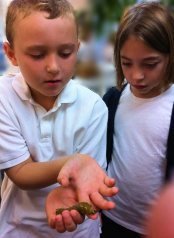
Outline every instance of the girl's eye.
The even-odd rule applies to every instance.
[[[131,63],[125,62],[120,63],[123,65],[121,66],[126,66],[127,67],[131,66]]]
[[[156,63],[145,63],[144,66],[148,68],[155,68],[157,66],[158,62],[154,62]]]

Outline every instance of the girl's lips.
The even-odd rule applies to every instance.
[[[133,85],[134,88],[139,89],[143,89],[147,87],[143,85],[142,85]]]

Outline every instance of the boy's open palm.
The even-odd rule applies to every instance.
[[[76,229],[77,225],[77,224],[81,224],[84,220],[84,216],[80,215],[76,210],[67,211],[69,210],[63,211],[61,215],[56,215],[56,209],[61,208],[67,208],[72,206],[73,205],[78,203],[78,199],[77,198],[76,193],[73,188],[69,187],[65,188],[61,186],[51,191],[48,196],[46,202],[46,210],[48,221],[49,224],[51,228],[55,229],[59,232],[72,231]]]

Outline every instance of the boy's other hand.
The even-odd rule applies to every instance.
[[[85,201],[93,204],[97,210],[103,209],[107,210],[115,207],[115,203],[107,200],[106,197],[110,197],[116,195],[119,189],[115,185],[115,180],[107,176],[103,170],[94,159],[87,155],[77,154],[72,156],[71,160],[68,160],[61,170],[58,176],[58,181],[61,185],[65,187],[70,185],[76,190],[78,202]],[[89,217],[93,219],[93,215]]]

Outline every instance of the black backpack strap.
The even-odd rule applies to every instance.
[[[166,174],[165,178],[166,182],[170,181],[170,180],[173,176],[172,177],[172,173],[174,173],[174,104],[172,110],[172,111],[170,124],[168,137],[167,146],[167,152],[166,157],[167,161],[166,170]]]
[[[5,174],[4,170],[1,170],[0,173],[0,177],[1,181],[2,181],[4,177],[4,172]]]
[[[113,143],[114,125],[114,120],[116,111],[119,101],[121,94],[126,85],[125,85],[121,91],[119,91],[114,87],[110,88],[108,92],[104,95],[103,99],[105,102],[108,108],[108,117],[107,134],[107,149],[106,153],[107,159],[107,166],[111,160],[112,156],[113,147]]]
[[[125,85],[121,91],[119,91],[114,87],[113,87],[104,95],[103,99],[105,102],[108,108],[109,118],[108,116],[107,136],[107,163],[108,165],[111,160],[112,156],[113,144],[114,124],[115,115],[116,111],[119,101],[121,94],[124,89],[126,85]],[[173,105],[171,117],[169,132],[167,143],[167,147],[166,160],[167,158],[166,172],[165,179],[167,183],[172,177],[174,177],[174,103]]]

